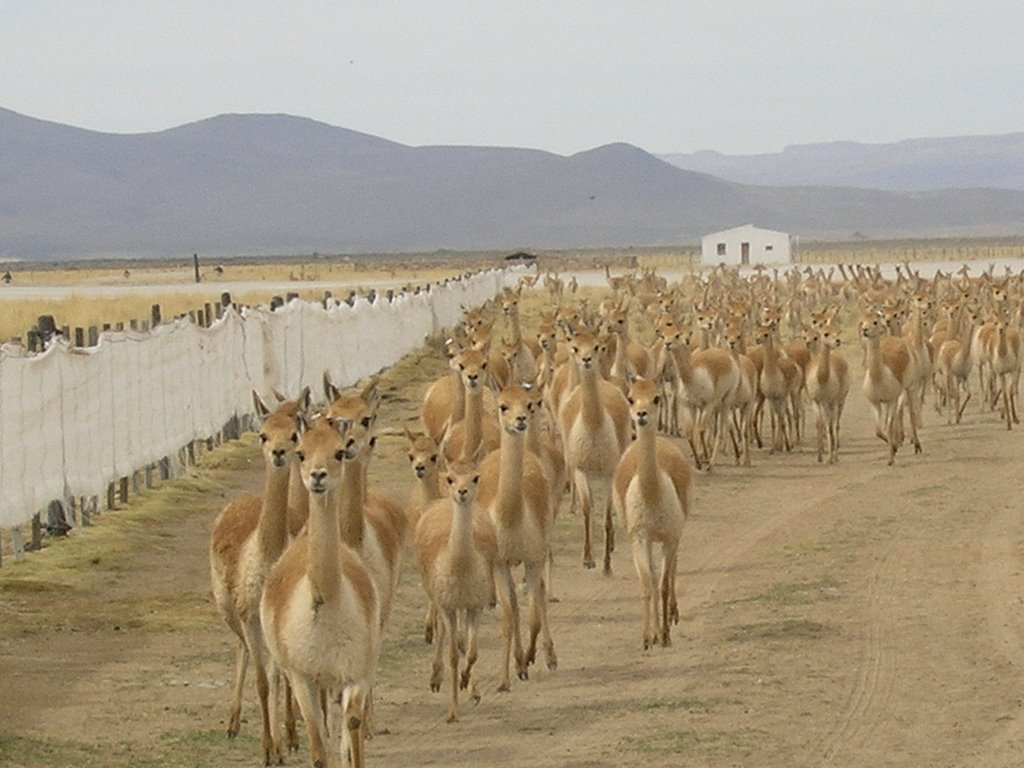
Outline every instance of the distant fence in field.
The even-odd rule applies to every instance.
[[[236,435],[253,416],[252,389],[271,402],[274,389],[293,397],[306,385],[319,392],[325,370],[338,386],[347,386],[391,364],[423,344],[427,337],[457,323],[464,307],[480,305],[517,279],[523,268],[488,270],[436,283],[414,292],[377,293],[372,300],[361,296],[319,304],[295,299],[274,308],[228,308],[207,328],[187,317],[160,324],[147,331],[105,330],[91,347],[76,346],[60,335],[41,353],[31,355],[24,346],[6,343],[0,350],[0,528],[11,528],[20,539],[19,526],[33,519],[35,532],[41,525],[39,513],[56,502],[78,510],[85,522],[104,496],[112,507],[116,493],[126,496],[129,482],[150,482],[150,472],[169,477],[180,454],[227,431]]]
[[[880,243],[868,241],[863,243],[854,242],[842,244],[805,243],[799,244],[797,261],[804,264],[892,264],[930,262],[960,264],[966,262],[989,260],[1002,261],[1021,259],[1024,255],[1024,244],[1019,242],[1007,243],[994,242],[990,243],[926,242],[894,243]]]

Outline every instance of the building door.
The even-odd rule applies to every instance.
[[[741,265],[749,266],[750,260],[750,242],[741,242]]]

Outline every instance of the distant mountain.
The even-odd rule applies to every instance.
[[[0,108],[0,259],[61,260],[78,258],[248,255],[544,248],[691,243],[706,233],[748,222],[809,237],[846,237],[856,231],[875,237],[956,234],[1010,234],[1024,231],[1024,193],[993,190],[901,194],[850,189],[774,188],[744,185],[678,168],[632,145],[612,144],[566,157],[542,151],[510,148],[445,146],[413,147],[303,118],[283,115],[224,115],[154,133],[123,135],[101,133],[43,121]]]
[[[1024,132],[1007,135],[912,139],[888,144],[869,144],[850,142],[819,143],[789,146],[779,153],[736,156],[704,151],[688,154],[668,154],[659,156],[679,168],[705,173],[739,183],[772,186],[837,186],[896,191],[916,191],[946,189],[997,189],[1024,190]]]

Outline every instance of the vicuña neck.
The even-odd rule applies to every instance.
[[[290,471],[268,467],[265,476],[260,520],[258,526],[258,533],[261,551],[264,557],[272,562],[283,552],[288,539],[287,516],[287,508]]]
[[[616,375],[624,376],[628,368],[628,357],[627,350],[629,338],[626,329],[621,332],[616,334],[616,342],[615,357],[612,368]]]
[[[883,364],[880,347],[880,338],[877,336],[871,336],[866,338],[866,366],[874,378],[879,378],[883,372]]]
[[[521,326],[518,311],[512,311],[509,315],[510,327],[512,338],[512,344],[517,347],[521,344],[522,340]]]
[[[599,384],[599,376],[597,370],[597,360],[588,368],[580,366],[580,386],[582,393],[581,414],[584,424],[593,429],[598,429],[604,422],[604,413],[600,397]]]
[[[308,576],[313,585],[316,600],[326,602],[335,601],[340,598],[341,571],[340,548],[341,538],[336,500],[333,491],[321,494],[311,494],[309,523],[306,537],[308,557]]]
[[[421,479],[418,480],[421,490],[421,494],[424,502],[432,501],[443,498],[439,488],[439,477],[437,471],[432,471],[428,470]]]
[[[464,435],[461,460],[466,462],[475,456],[483,440],[482,412],[483,408],[483,388],[480,384],[472,389],[466,388],[465,402]]]
[[[830,365],[831,352],[832,350],[831,345],[823,342],[819,342],[820,346],[819,355],[819,361],[817,373],[817,378],[820,384],[824,384],[829,380],[831,372]]]
[[[453,370],[450,374],[453,383],[452,390],[452,423],[455,423],[465,417],[465,409],[466,405],[465,394],[465,388],[460,374],[457,370]]]
[[[449,558],[454,563],[468,559],[472,551],[472,538],[474,503],[459,504],[453,501],[452,522],[449,538],[448,547]]]
[[[288,484],[287,504],[289,512],[304,523],[308,519],[309,511],[309,493],[302,481],[300,462],[293,457]]]
[[[353,548],[358,550],[362,547],[364,532],[364,495],[362,462],[356,460],[344,461],[342,472],[342,480],[338,491],[337,506],[337,515],[340,527],[341,540]]]
[[[501,436],[500,451],[501,449],[498,485],[496,497],[499,510],[507,511],[518,510],[521,502],[522,475],[524,463],[525,437],[522,433],[510,434],[507,430],[503,430]]]
[[[646,500],[654,500],[659,497],[660,491],[656,453],[656,425],[653,421],[644,426],[637,428],[637,474],[641,493]]]

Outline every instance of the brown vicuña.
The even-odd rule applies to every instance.
[[[850,386],[848,365],[845,359],[833,351],[839,348],[841,341],[837,328],[827,324],[818,334],[816,353],[808,364],[806,376],[806,392],[816,411],[817,462],[823,462],[827,448],[828,463],[833,464],[838,460],[839,436],[841,418]]]
[[[259,609],[270,653],[291,682],[309,735],[310,762],[316,767],[336,764],[326,752],[331,732],[341,731],[342,751],[356,768],[365,766],[363,746],[367,714],[380,648],[380,602],[373,579],[360,554],[342,542],[337,499],[346,471],[360,472],[357,466],[345,467],[357,457],[360,441],[340,434],[342,426],[323,416],[303,430],[297,452],[302,465],[302,478],[310,494],[310,516],[305,534],[294,540],[270,572]],[[327,697],[328,718],[321,709],[321,693]]]
[[[441,445],[444,458],[450,462],[464,462],[473,460],[497,448],[500,443],[500,427],[492,412],[485,415],[484,403],[485,393],[489,391],[486,382],[488,360],[483,352],[473,349],[469,349],[460,353],[455,360],[460,377],[464,396],[464,417],[449,424]]]
[[[571,341],[572,353],[579,377],[579,383],[567,398],[558,416],[570,477],[584,520],[583,565],[587,568],[594,568],[591,525],[594,512],[601,509],[604,514],[605,543],[604,550],[604,573],[611,574],[611,553],[615,542],[612,515],[611,480],[620,458],[630,440],[629,407],[623,392],[599,376],[599,355],[602,347],[593,335],[581,332]]]
[[[272,412],[255,391],[252,395],[256,411],[263,416],[260,432],[261,449],[265,462],[264,488],[262,494],[248,494],[232,500],[220,513],[214,523],[209,550],[213,597],[220,613],[238,639],[233,697],[228,717],[227,735],[233,739],[240,730],[243,686],[249,659],[252,659],[262,722],[261,746],[265,765],[282,759],[282,738],[279,732],[278,703],[278,676],[269,663],[260,621],[259,606],[267,575],[288,544],[288,495],[298,437],[295,422],[297,415],[309,406],[309,391],[307,387],[297,400],[283,402]],[[289,696],[286,701],[288,749],[298,749]]]
[[[905,408],[914,408],[916,400],[911,394],[911,388],[916,380],[917,373],[913,369],[912,358],[903,338],[887,336],[887,329],[878,312],[869,312],[862,317],[859,327],[861,335],[865,342],[865,372],[862,387],[865,396],[874,411],[876,435],[886,443],[888,448],[888,464],[893,465],[897,451],[904,439],[903,417]],[[911,410],[909,421],[912,441],[916,454],[921,452],[914,415]]]
[[[628,447],[615,471],[613,486],[615,507],[623,519],[630,538],[634,562],[639,577],[643,615],[642,645],[645,650],[656,644],[671,645],[670,625],[679,621],[676,587],[677,558],[682,530],[692,505],[692,474],[689,464],[675,445],[666,438],[658,436],[656,414],[660,396],[654,381],[638,378],[632,384],[629,397],[631,414],[638,438]],[[660,557],[655,556],[654,548],[660,544]]]
[[[481,478],[478,496],[479,507],[487,511],[495,527],[498,544],[498,573],[496,591],[502,605],[503,655],[499,677],[499,690],[508,690],[510,686],[510,670],[513,652],[519,679],[528,678],[528,667],[535,659],[538,635],[543,642],[547,667],[553,670],[558,664],[549,628],[544,570],[549,554],[553,519],[547,478],[540,460],[526,449],[526,435],[534,409],[533,396],[520,385],[513,384],[501,391],[498,400],[502,430],[501,447],[484,458],[478,470]],[[530,613],[530,638],[527,652],[523,654],[517,596],[511,569],[520,563],[524,566]]]
[[[458,692],[460,688],[469,690],[471,699],[478,703],[480,694],[472,671],[478,656],[477,636],[481,612],[495,600],[495,572],[498,562],[498,546],[493,523],[486,513],[478,509],[476,501],[480,477],[477,468],[471,464],[457,463],[445,473],[450,497],[432,502],[423,513],[415,530],[414,545],[422,581],[432,609],[441,618],[440,631],[436,640],[430,683],[431,690],[439,692],[444,676],[443,654],[447,649],[451,687],[447,722],[457,721],[459,716]],[[465,667],[460,671],[459,626],[465,629]]]

